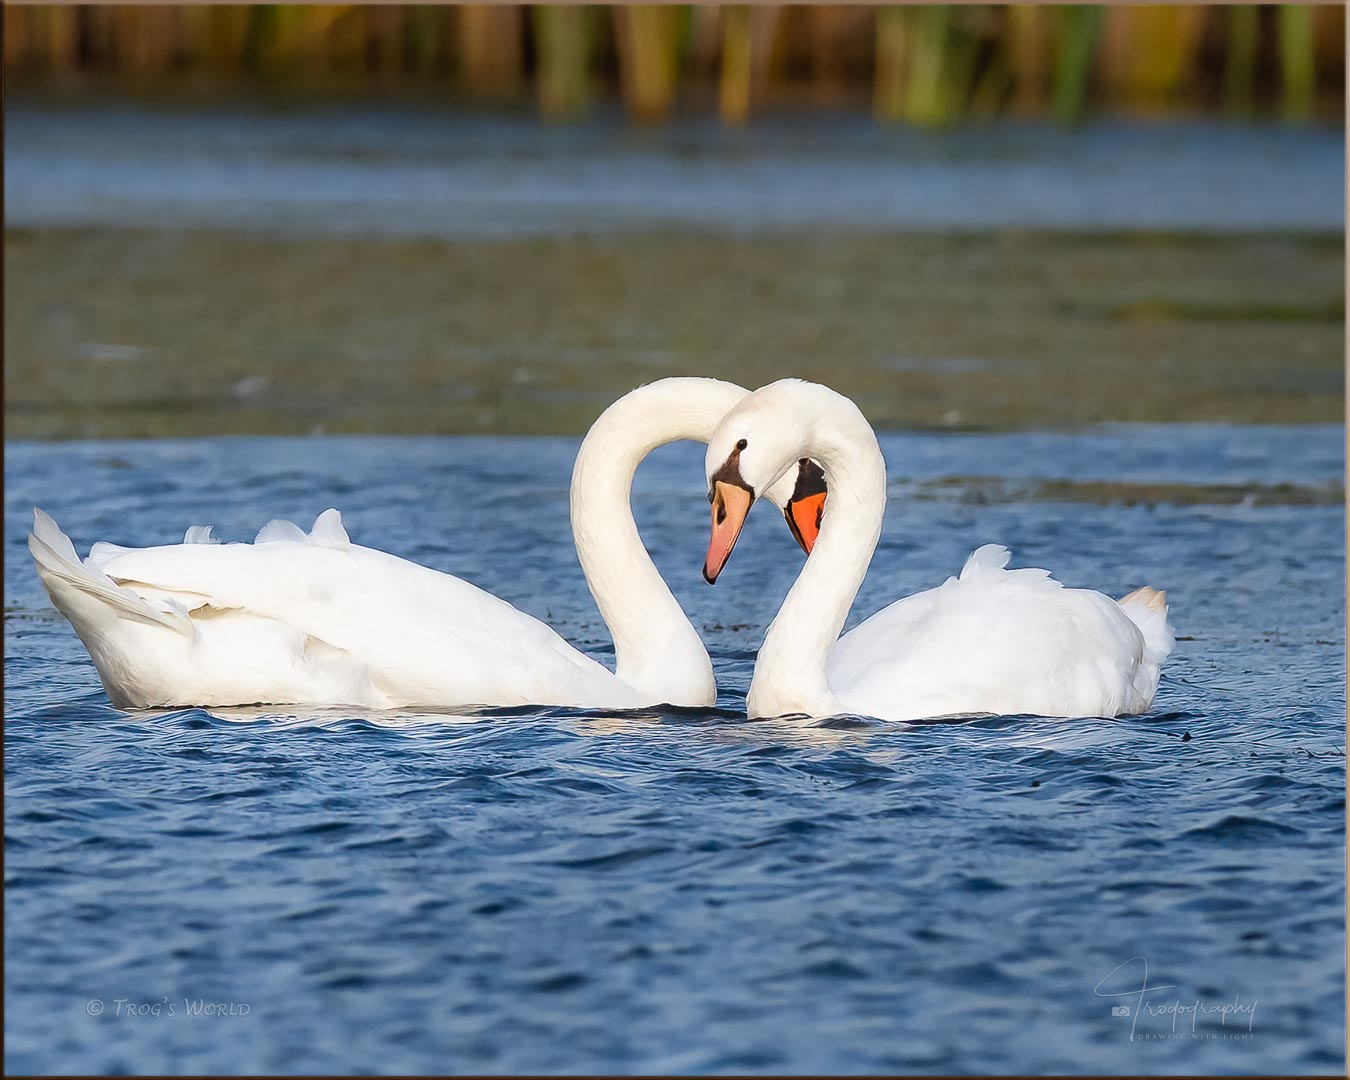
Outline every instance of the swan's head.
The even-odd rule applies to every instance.
[[[815,543],[826,498],[824,471],[805,454],[811,419],[801,407],[795,387],[812,386],[787,379],[756,391],[727,413],[710,438],[705,462],[712,510],[712,535],[703,571],[706,581],[714,583],[732,552],[753,502],[764,494],[783,510],[792,533],[807,554]]]

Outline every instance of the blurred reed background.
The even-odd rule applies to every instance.
[[[222,87],[281,94],[367,94],[372,87],[537,109],[550,120],[577,118],[597,103],[616,98],[635,121],[659,122],[675,112],[717,111],[727,124],[742,123],[759,108],[800,104],[869,105],[881,120],[931,126],[991,115],[1052,116],[1068,123],[1092,111],[1132,115],[1202,113],[1295,121],[1339,117],[1343,108],[1345,49],[1343,6],[1124,6],[942,5],[840,6],[809,5],[385,6],[315,5],[211,6],[5,6],[4,55],[8,88],[74,92],[114,85],[125,91],[221,92]]]

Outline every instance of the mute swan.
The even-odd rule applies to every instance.
[[[623,708],[662,703],[706,705],[715,701],[713,670],[704,645],[650,559],[631,516],[630,487],[637,466],[652,449],[678,439],[706,440],[719,418],[749,391],[732,383],[673,377],[639,388],[608,407],[590,429],[576,457],[571,488],[571,514],[578,557],[600,611],[612,631],[617,660],[615,673],[578,651],[544,623],[459,578],[350,542],[336,509],[322,512],[308,535],[289,521],[272,521],[249,543],[218,544],[205,526],[188,528],[183,544],[135,549],[98,542],[84,564],[51,517],[37,509],[29,546],[45,589],[84,643],[113,702],[123,707],[220,706],[258,703],[370,707],[543,704]],[[790,478],[768,494],[786,508],[793,489]]]
[[[814,522],[798,517],[794,527],[810,557],[766,633],[746,701],[749,716],[862,714],[895,721],[969,712],[1058,716],[1119,715],[1146,711],[1156,693],[1160,665],[1174,646],[1163,592],[1143,587],[1118,602],[1096,591],[1065,588],[1040,569],[1007,570],[1008,550],[992,544],[977,549],[957,578],[889,605],[839,639],[839,634],[879,539],[886,498],[885,464],[873,430],[853,402],[821,385],[784,379],[746,397],[724,417],[709,440],[706,460],[714,522],[703,576],[712,584],[727,560],[754,499],[808,456],[821,464],[829,490],[829,505],[814,536]]]

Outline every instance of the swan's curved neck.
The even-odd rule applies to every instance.
[[[704,706],[715,701],[716,691],[711,662],[701,639],[654,565],[641,539],[631,511],[630,494],[634,473],[644,457],[656,447],[681,439],[707,441],[718,421],[748,393],[744,388],[718,380],[672,378],[641,387],[612,404],[591,427],[576,457],[571,488],[571,517],[576,550],[593,597],[613,637],[616,655],[616,676],[655,702]]]
[[[827,505],[815,547],[767,632],[759,654],[746,704],[751,716],[772,716],[798,712],[829,715],[846,711],[831,691],[826,675],[829,654],[840,633],[869,564],[880,535],[886,500],[885,463],[875,436],[859,412],[850,410],[820,417],[802,452],[822,465],[828,486]]]

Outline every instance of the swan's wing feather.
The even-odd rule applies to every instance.
[[[1113,600],[1096,591],[1066,588],[1041,568],[1007,570],[1008,551],[988,544],[969,558],[960,576],[884,608],[840,639],[829,658],[828,675],[831,686],[850,706],[892,716],[898,701],[914,716],[973,711],[1053,715],[1092,714],[1113,715],[1142,708],[1135,679],[1145,655],[1143,634]]]
[[[287,522],[269,522],[255,544],[188,544],[139,549],[96,546],[90,558],[100,571],[141,595],[175,600],[188,610],[220,620],[224,612],[236,612],[236,618],[274,620],[364,661],[373,680],[395,704],[558,703],[624,701],[625,687],[606,669],[569,645],[547,625],[466,581],[376,550],[340,542],[346,535],[339,520],[321,518],[312,535]]]
[[[348,550],[352,546],[348,534],[342,522],[340,512],[334,508],[329,508],[318,515],[310,533],[310,539],[320,546],[332,548],[336,550]]]
[[[308,535],[296,524],[288,520],[280,519],[273,519],[263,526],[255,537],[254,544],[259,545],[269,543],[290,543],[305,544],[309,539]]]

